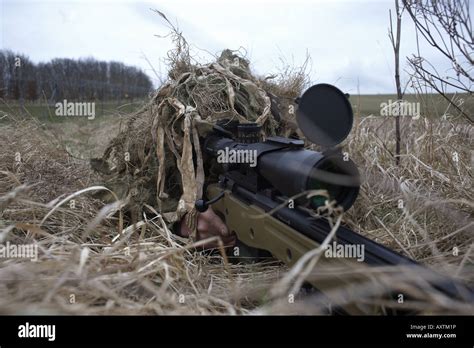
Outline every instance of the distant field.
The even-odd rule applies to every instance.
[[[442,96],[435,94],[430,94],[422,96],[418,96],[413,94],[407,94],[403,99],[409,102],[419,102],[421,117],[427,117],[432,118],[441,117],[446,113],[449,115],[456,115],[457,111],[452,106],[448,108],[448,103]],[[350,99],[355,115],[362,116],[368,116],[372,115],[379,116],[381,109],[381,103],[387,103],[391,100],[392,103],[397,100],[397,96],[394,94],[379,94],[375,95],[351,95]],[[474,95],[469,96],[468,94],[458,94],[454,99],[459,102],[463,101],[461,107],[469,115],[474,115]],[[453,98],[453,93],[447,96]]]
[[[43,122],[59,123],[66,122],[83,122],[88,121],[86,117],[59,117],[55,115],[55,110],[54,105],[48,106],[44,104],[32,103],[26,103],[23,108],[16,102],[5,102],[0,101],[0,123],[3,112],[27,116],[31,115]],[[438,95],[432,94],[425,95],[421,97],[411,94],[405,96],[404,100],[411,102],[416,102],[420,103],[420,109],[421,117],[440,118],[445,114],[450,115],[458,115],[457,110],[451,106],[448,109],[448,103],[445,99]],[[392,94],[379,94],[375,95],[351,95],[350,100],[355,116],[380,116],[381,108],[381,103],[387,103],[396,101],[396,95]],[[132,102],[124,100],[125,101],[116,101],[96,102],[95,110],[97,119],[105,116],[112,117],[119,114],[124,115],[132,112],[140,108],[143,104],[145,100],[137,100]],[[462,102],[461,106],[468,115],[474,115],[474,96],[470,96],[466,94],[460,94],[455,97],[458,103]],[[453,98],[452,94],[448,97]]]
[[[76,157],[87,159],[94,157],[101,156],[103,151],[110,139],[117,135],[123,126],[123,117],[141,108],[145,100],[137,100],[133,102],[128,101],[96,102],[95,109],[95,119],[89,119],[85,116],[56,116],[54,105],[50,106],[33,103],[26,103],[24,107],[15,102],[9,102],[7,103],[0,101],[0,127],[9,123],[12,119],[5,116],[5,113],[13,115],[15,119],[27,119],[32,117],[38,119],[43,126],[43,129],[51,131],[50,134],[59,139],[60,141],[70,153]]]
[[[60,117],[55,114],[55,105],[48,105],[44,103],[37,103],[27,102],[22,106],[16,101],[0,101],[0,120],[4,112],[5,113],[27,117],[32,116],[43,122],[59,123],[66,122],[77,122],[81,123],[89,120],[85,117]],[[132,102],[128,100],[121,100],[119,101],[112,101],[96,102],[95,107],[95,119],[121,114],[127,114],[137,110],[143,105],[144,100],[136,100]]]

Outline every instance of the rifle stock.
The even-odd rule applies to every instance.
[[[246,245],[253,248],[266,250],[276,258],[289,266],[293,266],[304,254],[319,247],[320,244],[273,217],[265,214],[264,210],[252,204],[247,204],[239,199],[227,189],[222,199],[213,204],[214,211],[223,218],[230,231],[236,234],[238,239]],[[329,295],[331,289],[339,287],[343,284],[348,285],[363,280],[360,276],[347,276],[339,277],[336,273],[334,277],[308,281],[315,289]],[[374,312],[375,308],[367,308],[367,306],[351,304],[343,309],[346,313],[354,315]],[[208,185],[207,194],[210,199],[218,196],[222,191],[218,184]],[[349,261],[342,259],[336,259],[331,262],[338,269],[347,269]],[[332,299],[328,297],[328,303],[337,302],[336,298]],[[329,262],[323,257],[320,261],[323,265]],[[351,296],[348,290],[343,296]]]
[[[207,188],[207,195],[210,200],[223,194],[222,198],[213,203],[213,209],[224,220],[230,231],[236,234],[238,239],[247,246],[268,251],[272,256],[291,267],[305,254],[319,247],[332,229],[324,218],[316,219],[299,210],[284,207],[271,214],[267,213],[280,203],[267,197],[258,195],[236,185],[226,186],[225,180],[217,184],[210,184]],[[397,253],[340,225],[333,239],[344,245],[356,243],[364,244],[365,256],[364,262],[359,262],[354,259],[344,258],[328,258],[322,249],[317,266],[307,278],[307,282],[324,295],[329,303],[345,302],[344,311],[350,314],[384,313],[382,306],[359,303],[356,295],[351,291],[359,285],[368,282],[373,283],[368,267],[374,266],[385,267],[398,266],[402,268],[392,270],[398,272],[408,271],[413,279],[418,274],[426,279],[436,289],[454,298],[471,302],[474,298],[471,288],[440,275]],[[393,294],[394,284],[378,284],[384,293],[384,299],[396,304],[398,292]],[[306,231],[301,230],[306,225]]]

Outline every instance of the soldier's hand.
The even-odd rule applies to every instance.
[[[235,245],[236,239],[235,235],[231,234],[224,223],[218,215],[216,215],[211,206],[203,213],[198,213],[197,218],[197,232],[196,234],[197,240],[201,240],[216,236],[220,236],[225,246],[227,247]],[[178,231],[178,234],[183,237],[189,237],[191,230],[186,225],[184,221],[185,217],[182,218]],[[208,248],[218,248],[218,242],[210,242],[203,247]]]

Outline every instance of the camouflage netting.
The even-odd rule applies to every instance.
[[[147,204],[158,209],[169,223],[177,221],[187,212],[191,211],[196,199],[201,197],[205,178],[203,158],[199,144],[199,138],[205,136],[217,121],[225,119],[243,122],[255,122],[262,126],[263,136],[281,134],[283,127],[290,130],[285,135],[292,131],[292,127],[286,127],[292,123],[291,116],[286,110],[290,100],[299,94],[303,87],[301,83],[278,90],[277,85],[253,76],[250,70],[248,61],[231,50],[224,50],[216,61],[207,65],[193,64],[182,56],[175,63],[169,73],[170,80],[162,86],[145,106],[128,120],[126,128],[110,144],[101,159],[92,160],[93,168],[103,173],[107,186],[121,198],[127,199],[129,209],[138,220],[143,206]],[[279,105],[277,118],[273,112],[276,97],[271,91],[283,95],[278,100],[285,106]]]

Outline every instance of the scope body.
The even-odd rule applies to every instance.
[[[270,188],[289,198],[299,196],[295,200],[298,204],[310,207],[314,209],[324,205],[326,200],[334,200],[346,210],[352,206],[358,194],[360,184],[358,169],[351,160],[344,161],[341,151],[333,151],[326,154],[305,149],[303,141],[299,140],[280,137],[271,137],[264,141],[252,143],[242,143],[215,133],[207,138],[204,145],[205,152],[212,157],[217,159],[221,154],[238,153],[242,154],[251,153],[255,155],[247,156],[242,155],[241,158],[255,157],[255,162],[227,163],[221,163],[224,171],[227,176],[241,186],[245,187],[255,193]],[[308,199],[302,193],[309,192],[315,190],[326,190],[328,195],[318,194]]]
[[[356,165],[349,159],[343,157],[342,152],[336,148],[347,136],[352,128],[353,118],[352,108],[347,96],[334,86],[327,84],[317,84],[307,89],[302,97],[295,100],[298,105],[296,120],[306,139],[328,150],[321,152],[304,149],[304,141],[300,140],[280,137],[270,137],[263,141],[261,139],[261,126],[254,123],[241,123],[236,120],[222,120],[214,126],[214,131],[204,140],[204,150],[206,154],[217,159],[222,165],[226,177],[254,193],[270,189],[288,198],[299,197],[296,202],[316,209],[325,205],[326,201],[335,201],[346,210],[352,206],[359,192],[360,178]],[[311,197],[305,197],[304,193],[315,194]]]

